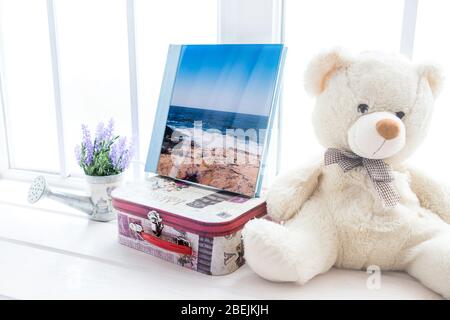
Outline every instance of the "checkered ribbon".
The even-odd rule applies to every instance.
[[[400,196],[392,183],[394,179],[391,169],[384,161],[377,159],[370,159],[361,157],[352,152],[333,148],[328,148],[324,156],[325,165],[329,165],[337,163],[342,169],[345,173],[346,172],[360,166],[363,166],[367,172],[373,183],[375,188],[386,207],[392,207],[398,204],[400,200]]]

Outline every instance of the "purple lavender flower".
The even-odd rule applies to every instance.
[[[86,125],[82,125],[82,133],[83,135],[81,145],[75,146],[75,155],[78,163],[84,170],[85,174],[93,176],[101,176],[118,174],[122,172],[129,166],[133,153],[133,145],[131,142],[127,144],[127,139],[124,137],[114,136],[114,121],[112,118],[106,127],[102,121],[97,125],[94,142],[92,141],[90,131]]]
[[[99,122],[99,123],[97,126],[95,139],[94,146],[94,150],[97,151],[99,150],[102,142],[103,142],[104,138],[104,124],[103,122]]]
[[[118,153],[119,157],[117,162],[115,163],[115,167],[120,170],[122,170],[121,164],[123,160],[123,155],[126,150],[126,146],[127,138],[125,137],[121,137],[118,142],[117,145]]]
[[[114,120],[115,119],[111,118],[108,123],[108,125],[105,129],[104,132],[104,139],[107,141],[111,140],[113,138],[114,124],[115,126]]]
[[[82,145],[84,156],[84,161],[86,165],[88,165],[92,164],[94,152],[94,147],[91,140],[91,135],[89,130],[87,126],[83,124],[82,127],[83,137],[82,141]]]
[[[80,164],[81,158],[81,149],[80,145],[76,145],[74,152],[75,150],[75,156],[78,164]]]
[[[133,155],[134,150],[133,149],[133,145],[130,141],[128,148],[129,149],[125,149],[122,155],[120,164],[119,165],[119,169],[123,171],[124,170],[129,166],[131,159]]]
[[[116,169],[119,161],[120,161],[120,157],[121,153],[119,151],[118,143],[116,142],[111,146],[109,156],[110,162],[112,166],[112,167]]]
[[[99,151],[102,147],[102,145],[105,145],[110,143],[113,137],[114,125],[114,121],[115,120],[111,119],[110,120],[107,127],[105,127],[104,123],[100,122],[97,127],[95,141],[94,146],[95,152]]]
[[[117,170],[121,172],[125,170],[129,166],[133,153],[133,145],[130,141],[127,148],[127,137],[121,137],[118,141],[111,146],[111,150],[109,156],[112,166]]]

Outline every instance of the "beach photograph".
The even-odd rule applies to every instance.
[[[196,183],[248,196],[254,196],[260,171],[276,84],[281,50],[279,46],[269,45],[187,45],[182,48],[164,133],[157,169],[158,174]]]

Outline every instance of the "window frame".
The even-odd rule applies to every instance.
[[[217,43],[284,42],[284,25],[285,17],[284,13],[288,5],[285,0],[217,0]],[[58,147],[59,153],[60,175],[31,170],[11,168],[5,103],[4,96],[4,84],[2,80],[2,62],[0,58],[0,178],[29,181],[39,174],[45,175],[49,182],[58,186],[80,189],[83,187],[83,178],[75,177],[67,170],[66,162],[65,144],[63,134],[63,121],[60,91],[58,49],[55,20],[54,0],[47,0],[48,20],[52,66],[53,83],[54,87],[55,113],[57,121]],[[137,74],[139,67],[136,60],[135,17],[135,0],[126,0],[127,33],[128,39],[130,106],[132,135],[133,141],[139,145],[140,138],[139,121],[138,86],[138,79]],[[404,0],[403,17],[401,35],[399,42],[399,51],[406,56],[413,57],[415,30],[419,0]],[[281,100],[275,125],[278,133],[274,140],[278,157],[282,152],[282,120],[283,106]],[[139,177],[141,168],[139,161],[142,161],[139,152],[139,148],[136,148],[135,160],[132,166],[133,174],[135,178]],[[277,157],[275,161],[276,173],[280,169],[277,164],[281,163]],[[254,9],[257,5],[259,14],[255,15]]]
[[[404,0],[403,18],[402,25],[401,37],[400,42],[400,52],[411,59],[413,57],[414,47],[415,33],[417,17],[419,0]]]
[[[3,93],[3,86],[2,75],[0,72],[0,179],[10,167],[9,162],[9,148],[7,136],[6,121],[4,104]],[[0,70],[2,70],[2,61],[0,58]]]
[[[24,181],[31,181],[38,175],[42,175],[46,177],[50,183],[62,187],[80,189],[83,187],[83,179],[72,175],[67,168],[66,147],[64,137],[62,107],[60,85],[60,81],[59,56],[57,38],[57,28],[55,20],[55,13],[54,0],[46,0],[47,12],[47,18],[50,46],[53,87],[54,88],[53,97],[55,104],[55,114],[57,126],[59,165],[59,174],[48,173],[43,171],[27,169],[13,168],[10,161],[10,141],[8,138],[8,126],[6,114],[6,107],[3,93],[5,92],[2,74],[2,62],[0,58],[0,173],[0,179],[6,179]],[[126,10],[128,45],[128,65],[129,75],[130,105],[132,136],[134,143],[139,146],[139,114],[137,73],[136,54],[134,0],[126,0]],[[138,146],[135,151],[135,159],[132,163],[133,176],[138,177],[140,167],[139,162],[140,156]]]

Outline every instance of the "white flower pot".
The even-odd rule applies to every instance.
[[[104,221],[102,222],[110,221],[116,218],[116,215],[113,209],[112,204],[111,194],[112,190],[122,184],[124,175],[122,174],[107,176],[93,176],[85,175],[87,184],[87,191],[91,199],[94,209],[93,213],[90,216],[91,219],[97,221]]]

